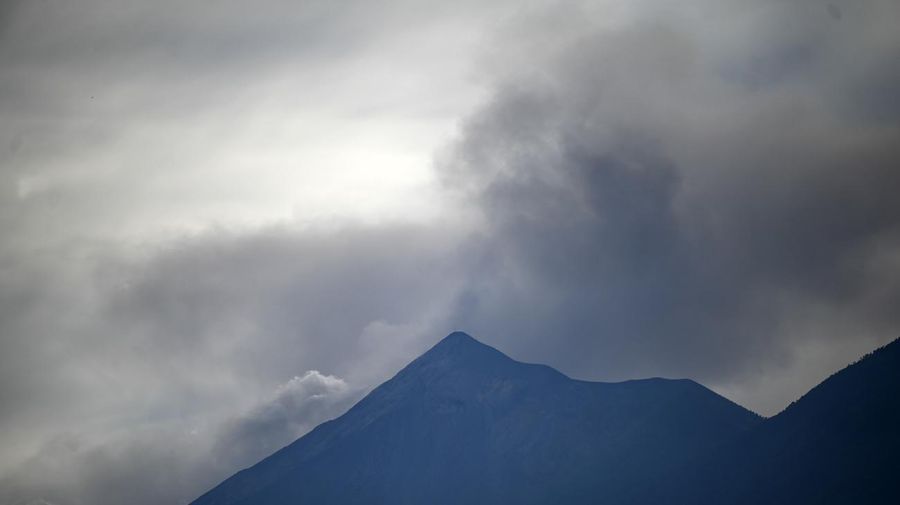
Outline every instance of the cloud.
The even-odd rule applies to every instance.
[[[49,451],[80,470],[52,483],[65,498],[59,502],[122,503],[114,491],[103,497],[100,481],[125,489],[156,464],[174,483],[197,475],[183,446],[204,454],[215,430],[183,435],[243,412],[286,380],[311,368],[347,379],[354,391],[366,388],[428,344],[456,282],[456,236],[429,228],[441,206],[427,163],[432,146],[475,92],[460,71],[483,24],[473,2],[448,6],[400,2],[220,2],[213,8],[176,3],[47,2],[5,2],[0,9],[0,116],[0,432],[0,472],[28,482],[46,470],[39,455],[61,439],[78,441],[77,451]],[[398,351],[391,336],[371,336],[379,326],[404,329]],[[134,482],[150,503],[165,503],[158,491]]]
[[[210,232],[184,238],[141,256],[132,254],[94,256],[82,251],[91,261],[66,264],[32,258],[36,271],[15,270],[22,279],[4,286],[3,323],[12,355],[4,354],[3,413],[6,478],[0,482],[0,503],[10,502],[12,496],[47,499],[65,505],[117,503],[184,503],[223,478],[279,448],[322,421],[340,414],[352,401],[431,345],[447,304],[457,290],[454,236],[413,226],[309,229],[278,226],[249,233]],[[302,372],[316,366],[324,372]],[[57,307],[67,309],[47,318]]]
[[[242,414],[192,428],[164,424],[129,430],[98,438],[70,433],[59,435],[44,445],[38,453],[23,464],[3,482],[0,500],[13,505],[49,502],[76,505],[123,502],[142,504],[187,503],[207,489],[236,471],[272,453],[324,421],[340,415],[361,393],[350,388],[343,379],[312,370],[279,386],[270,397]]]
[[[0,498],[4,503],[19,504],[46,501],[57,504],[87,505],[94,503],[177,503],[189,500],[196,487],[209,482],[210,470],[197,456],[207,454],[202,446],[185,433],[166,430],[134,430],[126,436],[107,436],[101,442],[73,434],[59,435],[44,445],[38,453],[24,462],[12,473],[4,477]]]
[[[311,370],[280,385],[270,400],[254,408],[250,412],[227,423],[218,437],[213,452],[213,460],[229,462],[223,467],[230,469],[249,466],[292,442],[323,421],[337,417],[361,397],[358,391],[354,391],[343,379]]]
[[[127,0],[110,7],[106,2],[89,0],[73,3],[50,0],[43,2],[21,2],[2,13],[8,25],[2,34],[7,50],[0,54],[0,115],[0,162],[4,166],[0,222],[15,230],[18,247],[81,240],[153,241],[214,226],[249,229],[281,221],[426,221],[442,208],[433,187],[428,162],[431,151],[456,119],[457,111],[480,93],[461,71],[485,21],[465,2],[452,10],[435,2],[289,2],[269,0],[252,5],[224,0],[214,8],[169,1],[147,4]]]
[[[895,2],[719,2],[696,0],[666,7],[654,2],[475,2],[444,7],[416,2],[269,2],[253,8],[226,1],[214,12],[181,4],[99,8],[99,4],[9,3],[0,13],[0,115],[0,390],[0,504],[14,492],[61,505],[186,502],[216,481],[339,411],[453,329],[466,330],[520,359],[549,363],[576,377],[609,380],[658,375],[694,378],[765,414],[775,412],[835,369],[900,333],[900,249],[897,86],[900,79]],[[459,136],[428,165],[432,149],[482,94],[480,85],[493,91],[459,127]]]
[[[821,370],[795,366],[805,351],[828,341],[856,343],[852,356],[900,334],[900,320],[895,309],[900,296],[900,270],[894,259],[900,254],[900,205],[893,194],[900,185],[900,136],[891,114],[892,98],[858,91],[880,87],[895,68],[899,40],[882,23],[897,8],[881,1],[848,3],[839,23],[816,3],[691,3],[676,10],[649,11],[610,27],[601,23],[587,27],[575,11],[581,31],[553,38],[545,35],[540,14],[523,34],[550,42],[538,53],[519,53],[529,42],[515,39],[502,45],[495,95],[469,122],[461,138],[442,160],[445,181],[466,200],[477,202],[484,220],[483,257],[456,314],[468,327],[531,359],[544,359],[582,378],[607,379],[648,375],[687,376],[731,392],[738,401],[755,397],[754,407],[771,414],[826,375],[834,359],[819,359]],[[805,369],[762,402],[753,390],[753,378],[779,374],[783,368]],[[714,25],[699,22],[703,12],[716,18]],[[830,346],[844,356],[846,343]]]

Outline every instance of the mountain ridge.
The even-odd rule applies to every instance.
[[[897,455],[900,451],[900,338],[873,351],[828,377],[782,411],[748,432],[705,462],[701,476],[695,475],[688,482],[712,482],[713,497],[703,503],[752,504],[756,503],[783,504],[811,503],[822,504],[860,503],[875,504],[900,502],[900,486],[893,477],[900,469]],[[729,482],[729,487],[716,487],[715,482]],[[691,494],[691,490],[682,489],[682,497]]]
[[[692,381],[656,379],[610,383],[595,383],[571,379],[549,366],[519,362],[463,333],[454,331],[336,419],[327,422],[261,462],[237,474],[195,501],[194,505],[301,502],[318,503],[452,503],[514,500],[518,503],[537,503],[566,496],[570,503],[588,503],[599,486],[630,496],[636,488],[619,481],[627,475],[620,469],[642,467],[655,476],[681,460],[690,447],[710,444],[757,421],[758,416]],[[699,412],[717,412],[713,422],[695,414]],[[592,475],[596,467],[606,468],[606,475],[596,478]]]
[[[350,504],[561,503],[576,505],[596,502],[646,504],[677,500],[684,503],[825,503],[803,469],[814,468],[815,446],[803,441],[810,437],[819,445],[841,436],[840,427],[793,420],[811,418],[806,412],[824,396],[829,418],[841,420],[842,403],[829,400],[839,394],[860,399],[863,410],[890,413],[889,422],[900,418],[891,396],[857,394],[872,374],[885,383],[884,392],[899,391],[900,340],[892,343],[838,372],[773,418],[761,417],[692,380],[652,378],[610,383],[574,380],[548,366],[519,362],[463,332],[453,332],[369,393],[342,416],[326,422],[261,462],[239,472],[194,501],[191,505],[270,505],[290,503]],[[900,496],[883,486],[874,493],[861,493],[847,486],[831,486],[842,498],[866,497],[870,503],[890,503],[879,498]],[[777,473],[797,476],[794,487]],[[780,462],[784,450],[796,452],[796,456]],[[881,457],[880,462],[893,471],[897,465]],[[878,453],[869,443],[865,451]],[[812,475],[832,475],[823,470]]]

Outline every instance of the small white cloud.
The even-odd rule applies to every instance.
[[[215,444],[214,452],[218,460],[236,469],[265,457],[295,440],[322,422],[340,415],[360,396],[360,392],[350,387],[344,379],[314,370],[309,370],[300,376],[296,376],[277,387],[271,397],[257,405],[245,414],[226,422]]]

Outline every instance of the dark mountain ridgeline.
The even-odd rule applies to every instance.
[[[762,418],[690,380],[649,379],[612,383],[576,381],[549,367],[518,362],[458,331],[448,336],[338,418],[325,423],[253,467],[244,469],[195,501],[192,505],[356,504],[532,504],[750,503],[893,503],[900,494],[890,478],[897,471],[899,343],[895,342],[828,379],[776,417]]]
[[[699,503],[765,504],[900,504],[900,409],[900,340],[896,340],[828,378],[786,409],[705,458],[702,464],[695,466],[691,478],[681,481],[692,483],[679,489],[680,495]],[[697,494],[696,488],[707,488],[707,493]]]

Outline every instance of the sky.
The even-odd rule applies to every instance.
[[[0,455],[0,505],[182,504],[345,409],[446,334],[460,329],[520,360],[548,364],[577,379],[612,381],[649,377],[690,378],[763,415],[774,415],[824,378],[900,334],[900,35],[896,28],[900,5],[892,0],[629,1],[282,1],[236,2],[45,0],[0,4]]]

